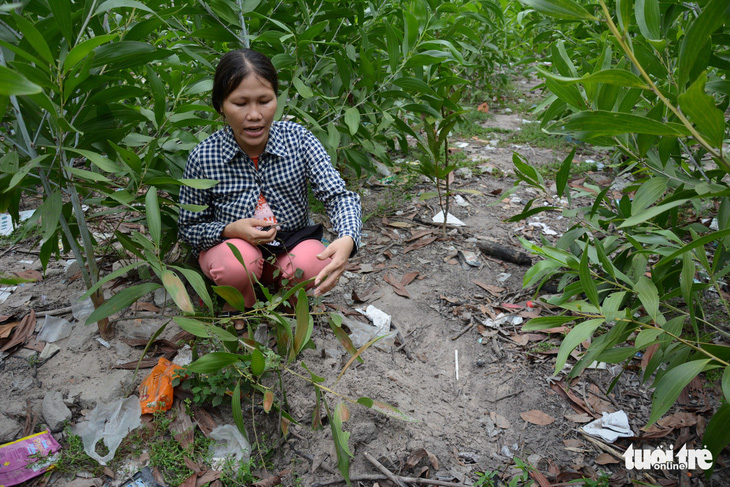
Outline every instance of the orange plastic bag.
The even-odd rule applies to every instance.
[[[174,391],[172,384],[172,380],[175,375],[175,371],[182,368],[163,357],[160,357],[157,365],[153,368],[151,372],[142,382],[139,387],[140,401],[142,412],[144,414],[169,410],[172,404]]]

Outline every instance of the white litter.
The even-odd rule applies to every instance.
[[[5,236],[11,235],[16,228],[13,224],[11,215],[4,213],[0,215],[0,235]],[[31,217],[34,214],[35,210],[27,210],[19,212],[20,221],[24,221]]]
[[[17,288],[17,286],[10,286],[8,287],[0,287],[0,304],[4,303],[7,299]]]
[[[497,277],[497,281],[501,283],[505,282],[505,281],[511,277],[511,274],[509,273],[500,273]]]
[[[455,146],[456,147],[462,149],[468,147],[470,144],[466,142],[459,142],[454,144]]]
[[[603,417],[595,420],[582,427],[583,431],[589,435],[598,437],[610,443],[621,437],[633,437],[634,434],[630,427],[626,413],[623,411],[618,411],[613,413],[603,413]]]
[[[454,216],[450,214],[447,214],[446,223],[451,225],[458,226],[466,226],[466,224]],[[435,223],[443,223],[444,221],[443,211],[439,211],[433,218],[432,221]]]
[[[718,231],[719,230],[719,226],[717,218],[713,218],[709,226],[710,230],[714,231]]]
[[[454,195],[454,200],[457,205],[462,207],[466,207],[470,206],[470,203],[464,199],[461,195]]]

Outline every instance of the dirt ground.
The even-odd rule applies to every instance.
[[[419,202],[418,193],[433,188],[420,180],[405,193],[386,178],[372,178],[361,189],[367,219],[362,246],[336,290],[324,297],[324,303],[354,319],[355,309],[371,305],[390,315],[400,337],[390,352],[372,348],[364,354],[365,363],[351,367],[334,389],[352,399],[365,396],[391,404],[415,421],[394,420],[364,407],[349,405],[351,416],[344,428],[350,432],[353,485],[391,485],[366,457],[367,453],[396,475],[429,478],[445,485],[474,485],[481,472],[496,471],[505,482],[519,473],[514,462],[528,462],[541,472],[525,484],[558,484],[585,477],[597,479],[604,471],[614,486],[640,481],[653,485],[728,485],[727,458],[721,458],[711,482],[699,474],[628,471],[612,451],[622,453],[632,443],[650,447],[681,442],[697,447],[714,403],[707,385],[698,380],[686,392],[662,431],[651,439],[623,438],[611,445],[586,437],[579,428],[604,412],[626,411],[633,433],[638,436],[649,415],[651,390],[639,380],[636,366],[626,370],[608,397],[605,393],[622,368],[609,366],[587,370],[570,388],[568,394],[560,392],[566,372],[552,375],[559,340],[546,333],[522,333],[520,323],[549,312],[529,290],[522,290],[522,279],[529,266],[514,264],[483,254],[477,244],[489,240],[516,251],[523,250],[517,238],[557,240],[570,223],[553,212],[512,224],[503,220],[520,212],[532,193],[522,186],[509,200],[501,195],[514,184],[512,156],[515,150],[537,167],[564,159],[565,154],[542,148],[506,144],[509,133],[492,133],[493,144],[481,139],[454,140],[452,146],[464,154],[472,169],[455,174],[453,186],[482,193],[463,193],[463,205],[452,204],[451,213],[466,225],[449,229],[445,238],[431,221],[439,209],[435,199]],[[129,339],[146,339],[166,320],[152,304],[123,312],[122,318],[141,315],[145,318],[118,320],[116,338],[105,344],[93,328],[80,325],[69,309],[84,289],[71,264],[54,261],[42,281],[15,288],[0,305],[0,315],[18,319],[35,309],[39,331],[45,311],[56,310],[75,327],[70,336],[54,343],[59,349],[48,357],[38,355],[47,345],[36,337],[0,363],[0,443],[19,438],[35,423],[49,424],[58,433],[66,419],[74,425],[98,404],[133,394],[145,371],[133,381],[133,371],[116,367],[140,358],[143,349],[129,345]],[[337,460],[329,428],[317,431],[294,425],[287,443],[281,444],[271,460],[277,470],[292,469],[283,478],[284,485],[335,485]],[[312,337],[317,349],[305,351],[301,358],[312,371],[326,378],[330,387],[348,358],[328,328],[319,326]],[[310,385],[293,377],[285,378],[292,415],[309,425],[315,397]],[[40,269],[37,252],[20,244],[0,251],[0,267],[6,274]],[[523,115],[498,110],[482,125],[515,131],[523,125]],[[580,148],[574,160],[606,162],[607,153]],[[274,434],[274,416],[256,413],[256,429]],[[609,172],[596,171],[581,175],[600,185],[615,183]],[[232,422],[229,408],[210,410],[219,424]],[[534,83],[523,86],[525,98],[540,96],[530,90]],[[162,337],[171,338],[180,330],[170,325]],[[49,485],[67,485],[71,479],[56,478]],[[395,292],[404,278],[407,297]],[[573,180],[575,192],[583,181]],[[123,477],[108,485],[120,485]],[[331,406],[338,399],[329,395]]]

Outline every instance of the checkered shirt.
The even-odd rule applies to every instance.
[[[263,194],[283,231],[296,231],[310,224],[307,183],[311,186],[314,196],[323,203],[335,232],[341,237],[350,235],[355,243],[355,250],[359,247],[362,224],[360,196],[346,189],[344,182],[331,163],[329,155],[316,137],[304,127],[292,122],[274,122],[271,126],[269,136],[264,153],[260,156],[257,171],[250,157],[242,151],[235,140],[232,129],[227,127],[216,132],[195,147],[190,153],[184,173],[184,178],[217,180],[218,184],[209,189],[197,189],[182,185],[180,192],[180,203],[207,206],[202,212],[193,212],[181,208],[178,221],[180,237],[191,246],[195,255],[226,240],[220,235],[228,224],[240,219],[253,217],[259,196]]]

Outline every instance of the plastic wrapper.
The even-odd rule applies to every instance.
[[[42,474],[54,464],[55,454],[61,447],[48,430],[0,446],[0,486],[12,486],[17,485]]]
[[[175,375],[175,371],[182,368],[161,356],[157,364],[146,378],[142,382],[139,387],[141,411],[145,414],[169,410],[172,404],[174,397],[174,390],[172,384],[172,380]]]
[[[73,325],[68,321],[62,318],[54,316],[46,316],[44,320],[44,324],[37,338],[40,341],[48,343],[54,342],[67,337],[70,335],[73,329]]]
[[[217,441],[209,447],[215,465],[219,467],[228,458],[232,456],[235,457],[235,465],[239,465],[241,461],[248,461],[250,457],[250,444],[235,425],[222,425],[217,427],[210,432],[210,437]]]
[[[75,428],[75,433],[82,438],[85,452],[89,456],[104,465],[113,458],[117,448],[121,442],[130,432],[141,425],[141,411],[139,399],[135,396],[131,396],[125,399],[120,399],[107,404],[100,404],[90,413],[88,421],[80,424]],[[103,441],[104,445],[108,448],[108,453],[103,457],[96,452],[96,446],[99,441]]]

